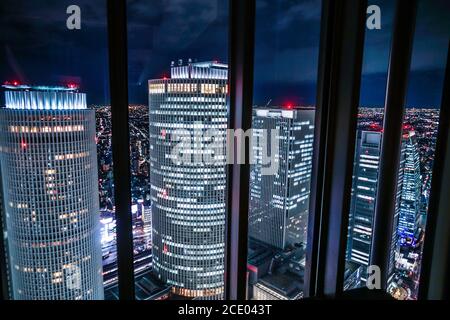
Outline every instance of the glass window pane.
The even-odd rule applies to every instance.
[[[399,175],[395,197],[396,207],[392,236],[388,290],[395,298],[402,300],[412,300],[417,299],[424,236],[426,236],[426,221],[439,116],[439,112],[450,27],[447,17],[450,11],[449,5],[441,1],[420,1],[415,36],[407,102],[405,108],[404,130],[400,158]],[[367,273],[366,269],[369,264],[373,217],[375,211],[380,152],[383,135],[384,99],[390,39],[389,35],[392,31],[393,5],[383,1],[381,8],[384,22],[381,30],[368,31],[366,40],[364,73],[357,135],[347,249],[347,260],[344,289],[352,289],[366,285]]]
[[[346,268],[344,278],[344,291],[365,286],[367,278],[367,268],[370,263],[370,258],[373,218],[375,211],[375,201],[378,185],[378,171],[381,149],[382,130],[384,115],[384,102],[386,91],[387,76],[392,30],[393,17],[396,5],[390,1],[379,2],[370,0],[369,5],[378,5],[381,13],[381,29],[366,30],[361,89],[360,104],[358,118],[352,186],[346,255]]]
[[[418,15],[412,63],[404,121],[404,133],[402,142],[399,184],[401,188],[399,203],[397,229],[397,244],[395,254],[394,276],[388,290],[395,298],[413,300],[417,299],[420,276],[424,240],[427,235],[427,218],[432,176],[439,122],[439,111],[441,103],[449,37],[450,37],[450,22],[448,18],[450,11],[450,3],[443,1],[420,1]]]
[[[151,1],[128,1],[128,11],[130,118],[130,150],[131,154],[133,231],[135,255],[136,298],[140,300],[168,299],[221,299],[224,287],[226,165],[223,153],[228,119],[227,115],[228,73],[227,59],[228,49],[228,0],[213,0]]]
[[[250,182],[248,273],[248,300],[295,300],[303,297],[306,259],[308,218],[314,132],[316,89],[320,33],[321,1],[314,0],[290,1],[279,0],[275,1],[257,1],[256,24],[254,99],[252,131],[252,151]]]
[[[3,227],[5,231],[10,294],[13,300],[104,300],[104,290],[102,260],[101,224],[106,198],[111,198],[113,194],[105,195],[103,167],[111,156],[108,147],[108,124],[95,116],[101,112],[98,106],[109,103],[108,82],[106,22],[106,1],[75,1],[41,2],[1,1],[0,34],[1,55],[0,78],[4,81],[0,114],[0,161],[3,191]],[[109,207],[111,216],[113,207]],[[109,180],[112,185],[111,174]]]

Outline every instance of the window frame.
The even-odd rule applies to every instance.
[[[322,0],[322,13],[317,92],[316,119],[310,208],[308,228],[307,264],[305,272],[305,297],[338,297],[342,296],[347,230],[352,176],[361,75],[367,0]],[[107,0],[112,125],[117,229],[117,248],[119,300],[135,300],[131,206],[130,169],[129,143],[127,11],[126,0]],[[430,202],[430,216],[424,248],[419,299],[444,298],[448,291],[448,276],[445,272],[449,264],[448,256],[443,257],[436,244],[442,244],[448,249],[450,240],[445,231],[450,227],[450,221],[445,217],[450,206],[442,176],[450,174],[449,146],[450,50],[450,44],[442,103]],[[255,34],[255,16],[256,0],[229,0],[230,13],[229,38],[230,129],[250,129],[252,120]],[[403,111],[409,66],[411,56],[417,0],[398,0],[390,65],[387,98],[386,113],[391,130],[384,133],[396,142],[383,143],[380,174],[384,183],[392,182],[391,162],[400,151],[401,143],[397,140],[404,118],[394,114],[400,105]],[[225,298],[231,300],[245,300],[247,289],[247,256],[249,185],[249,164],[228,166],[228,182],[225,279]],[[395,197],[385,197],[380,190],[377,195],[377,221],[374,232],[372,261],[384,266],[388,261],[387,236],[381,231],[392,222],[382,208],[391,208]],[[8,279],[3,234],[0,239],[0,300],[8,300]],[[246,144],[245,154],[250,154],[250,146]],[[446,276],[447,284],[440,281]],[[395,86],[401,81],[399,91]],[[342,172],[338,176],[332,172]]]

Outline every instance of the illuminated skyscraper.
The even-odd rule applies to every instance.
[[[152,212],[153,270],[158,277],[173,288],[173,293],[188,297],[211,297],[223,293],[224,259],[226,165],[226,160],[223,150],[226,137],[227,119],[227,65],[212,62],[180,64],[178,66],[172,65],[170,79],[149,80],[150,154],[150,175]],[[212,144],[209,137],[203,134],[207,130],[214,130],[215,140]],[[208,159],[215,153],[214,159]]]
[[[288,245],[297,244],[306,245],[308,218],[314,131],[314,109],[308,108],[300,108],[291,110],[279,109],[255,108],[253,119],[253,134],[254,140],[253,147],[254,163],[251,167],[250,182],[250,190],[249,237],[283,250]],[[275,132],[278,145],[272,143],[270,139],[271,132]],[[263,169],[275,164],[275,171],[265,173]]]
[[[401,195],[398,231],[399,239],[402,244],[411,244],[414,240],[415,233],[417,229],[420,217],[421,195],[421,186],[420,159],[415,131],[406,126],[403,138],[403,155],[404,159],[403,174],[403,183]]]
[[[349,229],[349,242],[347,254],[349,260],[365,266],[369,265],[370,254],[372,235],[373,217],[375,210],[376,195],[378,184],[378,176],[382,134],[378,131],[374,132],[370,131],[358,131],[358,138],[356,148],[355,164],[353,181]]]
[[[86,96],[73,88],[62,88],[15,86],[5,86],[6,108],[0,109],[0,159],[2,174],[6,227],[8,234],[9,260],[11,273],[12,295],[15,300],[86,300],[103,299],[102,259],[100,243],[97,164],[95,137],[95,111],[86,109]]]
[[[347,260],[360,266],[367,267],[370,263],[373,223],[376,205],[380,156],[382,139],[382,135],[381,128],[374,126],[375,131],[358,131],[354,167],[351,204],[349,220],[347,251]],[[395,254],[398,243],[397,231],[399,211],[399,202],[403,179],[403,171],[400,169],[399,173],[396,198],[396,206],[391,241],[390,268],[390,274],[392,274],[394,264]],[[361,274],[362,284],[364,284],[367,276],[365,269]],[[399,167],[403,169],[404,163],[403,156]]]

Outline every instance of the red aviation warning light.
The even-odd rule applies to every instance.
[[[13,81],[5,81],[4,84],[6,86],[16,86],[16,87],[22,84],[19,81],[15,80]]]
[[[408,124],[404,124],[403,126],[403,130],[407,133],[411,132],[409,131],[414,131],[414,127],[412,125]]]
[[[383,131],[383,127],[380,125],[376,123],[371,123],[369,126],[369,130],[371,131],[380,132],[382,133]]]

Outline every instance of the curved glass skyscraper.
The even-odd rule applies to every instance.
[[[180,64],[177,66],[172,65],[171,79],[149,80],[150,130],[150,172],[152,211],[153,270],[161,280],[172,286],[174,294],[189,297],[213,297],[223,293],[224,258],[226,162],[223,152],[226,137],[227,119],[227,65],[212,62]]]
[[[404,158],[403,175],[403,186],[401,196],[399,219],[398,229],[399,237],[401,244],[407,244],[412,245],[415,241],[415,234],[418,227],[421,211],[421,187],[422,185],[420,167],[420,157],[416,134],[414,130],[410,130],[410,126],[405,126],[405,131],[403,137],[403,149],[402,158]]]
[[[86,109],[86,96],[73,88],[59,88],[18,86],[5,88],[6,108],[0,110],[0,158],[4,196],[5,216],[9,250],[12,292],[14,300],[86,300],[103,299],[102,268],[99,223],[97,164],[95,137],[95,111]]]

